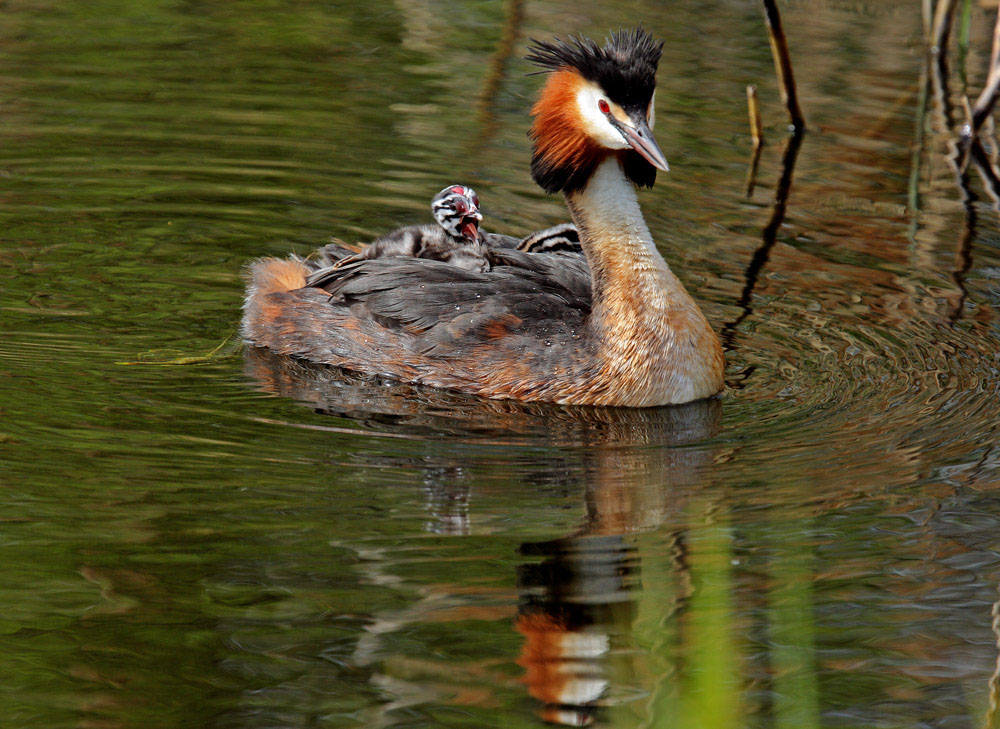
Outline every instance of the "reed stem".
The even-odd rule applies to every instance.
[[[788,46],[775,0],[762,0],[765,12],[771,48],[783,100],[788,111],[791,126],[796,133],[804,131],[806,124],[799,104],[793,70]]]

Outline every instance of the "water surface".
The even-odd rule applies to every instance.
[[[1000,407],[1000,230],[994,205],[972,166],[964,192],[949,157],[965,91],[974,97],[984,83],[993,12],[972,6],[969,51],[946,75],[949,117],[925,62],[922,19],[913,3],[791,2],[782,5],[810,133],[790,151],[760,9],[752,2],[346,3],[22,2],[4,4],[0,44],[0,725],[18,728],[333,727],[796,727],[996,727],[1000,559]],[[527,110],[540,81],[519,58],[528,38],[580,31],[596,34],[638,20],[666,40],[657,96],[657,137],[674,170],[640,198],[660,248],[726,341],[730,387],[721,399],[679,408],[627,411],[490,403],[322,369],[236,346],[243,266],[256,255],[306,252],[334,237],[362,241],[396,225],[429,219],[429,198],[448,182],[465,182],[479,189],[491,231],[520,234],[567,219],[563,203],[536,190],[528,175]],[[746,192],[750,152],[744,86],[759,84],[767,138],[752,192]]]

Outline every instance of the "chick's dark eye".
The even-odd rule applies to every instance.
[[[473,194],[471,198],[473,204],[477,207],[479,206],[479,200],[478,195]]]
[[[457,213],[462,214],[466,213],[469,209],[468,206],[464,200],[456,200],[454,204],[454,208]]]
[[[610,113],[610,108],[608,103],[605,99],[600,99],[598,103],[599,110],[603,113],[606,114]]]

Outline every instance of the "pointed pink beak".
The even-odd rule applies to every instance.
[[[617,125],[619,130],[633,149],[655,167],[663,171],[669,171],[669,165],[653,136],[652,132],[645,119],[636,119],[632,117],[635,127],[631,127],[624,124]]]

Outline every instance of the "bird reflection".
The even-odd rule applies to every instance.
[[[677,406],[654,408],[624,408],[572,406],[485,399],[453,392],[397,382],[286,357],[262,348],[247,347],[244,352],[245,372],[263,391],[297,400],[323,414],[345,417],[383,437],[425,441],[444,436],[465,442],[486,441],[495,445],[526,443],[550,447],[571,446],[603,449],[607,456],[592,463],[597,468],[638,468],[640,472],[661,471],[690,458],[681,450],[639,452],[621,451],[622,446],[675,446],[699,442],[717,432],[722,404],[714,398]],[[638,482],[638,474],[594,473],[593,478]],[[288,422],[287,426],[337,430],[336,426],[325,427]]]
[[[678,407],[647,409],[575,408],[484,400],[348,374],[336,369],[293,360],[252,348],[246,352],[247,371],[265,390],[300,400],[321,413],[343,415],[392,437],[456,436],[469,440],[485,436],[492,443],[515,442],[528,435],[531,443],[583,447],[574,453],[573,477],[539,472],[537,482],[549,484],[553,477],[575,481],[565,484],[583,496],[584,518],[575,530],[546,541],[525,541],[518,549],[523,560],[516,573],[518,604],[513,628],[524,638],[517,661],[524,671],[521,681],[538,705],[538,716],[549,724],[584,727],[595,722],[601,709],[622,702],[628,696],[622,672],[612,669],[616,656],[625,653],[640,594],[640,559],[634,536],[654,529],[685,512],[713,464],[713,450],[705,442],[718,432],[722,403],[712,399]],[[472,474],[460,464],[430,459],[423,470],[427,532],[445,535],[468,535],[473,527]]]
[[[630,623],[634,616],[635,590],[638,583],[638,559],[636,549],[627,543],[622,535],[581,536],[523,544],[519,552],[526,557],[542,557],[542,561],[526,563],[518,569],[517,586],[521,597],[514,628],[525,637],[519,663],[525,670],[524,680],[530,694],[543,705],[539,715],[547,722],[569,726],[586,726],[594,722],[594,712],[605,702],[610,691],[610,680],[604,664],[611,650],[614,626]]]

